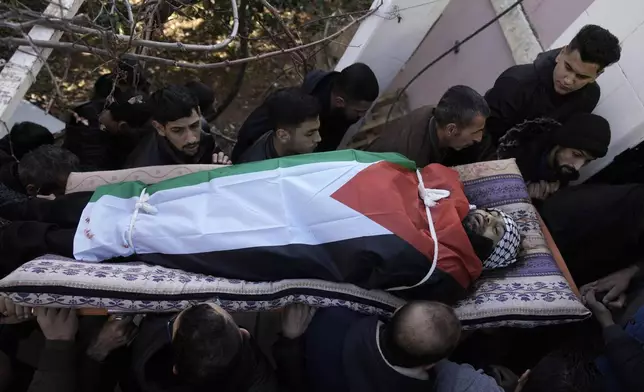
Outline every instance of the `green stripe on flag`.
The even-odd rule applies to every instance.
[[[316,163],[356,161],[362,163],[372,163],[380,161],[386,161],[403,166],[411,170],[416,170],[416,164],[398,153],[376,153],[353,150],[341,150],[329,152],[296,155],[280,158],[242,164],[229,166],[202,172],[193,173],[167,180],[148,186],[139,181],[129,182],[102,186],[97,188],[90,202],[94,202],[104,195],[110,195],[115,197],[124,198],[138,197],[145,187],[150,195],[156,192],[188,186],[194,186],[217,178],[278,169]]]

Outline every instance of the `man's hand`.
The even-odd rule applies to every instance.
[[[212,163],[215,164],[228,165],[232,165],[232,162],[227,155],[226,155],[222,152],[220,152],[212,155]]]
[[[530,198],[534,199],[543,200],[545,199],[558,190],[560,186],[560,182],[553,182],[539,181],[541,182],[528,183],[527,185],[528,191]]]
[[[523,389],[528,380],[530,374],[530,370],[526,370],[519,379],[519,380],[518,384],[515,390],[515,392],[521,392]]]
[[[301,304],[291,304],[284,309],[282,317],[282,334],[289,339],[295,339],[301,336],[305,332],[315,313],[316,309],[307,305]]]
[[[15,324],[23,322],[33,318],[33,308],[17,305],[10,299],[6,297],[2,297],[4,298],[0,298],[0,313],[3,317],[0,320],[0,324]]]
[[[78,327],[78,322],[75,310],[66,308],[65,309],[47,308],[37,308],[36,310],[37,320],[46,339],[50,340],[73,341],[75,337]]]
[[[111,317],[106,321],[98,335],[91,345],[88,348],[86,352],[89,357],[97,361],[101,362],[113,351],[130,343],[135,337],[138,330],[132,321],[133,317],[129,316],[124,318]]]
[[[601,302],[597,301],[595,296],[596,292],[591,289],[584,296],[584,302],[591,310],[602,327],[605,328],[614,324],[614,321],[611,313],[609,309],[605,306]]]
[[[607,292],[602,302],[606,305],[612,304],[615,307],[621,307],[624,305],[625,293],[629,286],[632,279],[636,276],[639,271],[639,267],[636,265],[632,266],[616,272],[601,279],[583,286],[580,291],[583,296],[589,291],[592,290],[596,292]]]

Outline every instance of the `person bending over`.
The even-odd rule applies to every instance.
[[[164,391],[209,390],[215,384],[218,391],[276,391],[293,390],[295,374],[289,374],[291,370],[303,368],[287,354],[276,355],[277,373],[247,330],[237,325],[229,313],[213,302],[206,302],[191,307],[171,317],[159,315],[148,317],[142,322],[139,333],[132,345],[132,372],[137,384],[144,391]],[[294,308],[290,306],[284,310],[282,341],[286,337],[296,339],[303,331],[304,327],[293,322],[298,320],[291,315]]]
[[[275,129],[262,135],[249,149],[244,152],[236,163],[241,163],[258,161],[286,156],[313,152],[321,141],[319,130],[320,123],[318,118],[320,111],[317,100],[313,97],[304,93],[300,88],[286,88],[274,93],[265,103],[267,107],[271,123],[275,124]]]
[[[377,98],[379,93],[378,79],[367,64],[357,63],[345,68],[342,72],[315,70],[306,75],[302,88],[304,92],[316,98],[320,107],[320,135],[322,140],[316,148],[317,152],[336,150],[342,140],[349,127],[360,120],[366,113]],[[264,134],[273,130],[276,125],[271,122],[267,105],[261,105],[252,112],[239,130],[236,144],[231,155],[234,162]]]
[[[7,163],[16,162],[20,161],[24,155],[42,145],[50,145],[54,144],[54,138],[52,134],[47,128],[32,122],[24,121],[26,122],[17,123],[13,125],[9,133],[0,140],[0,165]]]
[[[43,145],[26,154],[19,163],[12,165],[6,165],[0,168],[0,181],[7,187],[16,192],[32,196],[40,195],[44,196],[64,194],[68,177],[70,173],[77,170],[79,166],[79,160],[74,154],[60,147],[49,145]]]
[[[545,52],[539,55],[533,64],[517,65],[508,69],[499,76],[494,86],[484,95],[492,112],[487,122],[488,135],[482,144],[465,150],[461,152],[465,161],[477,158],[481,160],[494,159],[494,152],[501,138],[512,128],[527,120],[545,117],[564,123],[575,114],[592,112],[598,103],[600,96],[600,88],[596,81],[606,68],[620,59],[621,51],[619,40],[606,29],[595,25],[587,25],[580,30],[567,46]]]
[[[573,116],[563,125],[554,120],[543,118],[525,122],[511,129],[500,141],[498,155],[499,159],[515,158],[518,166],[527,184],[531,198],[542,200],[548,197],[562,187],[579,178],[579,170],[593,160],[605,156],[607,152],[611,137],[611,132],[609,124],[605,119],[597,115],[580,113]]]
[[[149,102],[151,113],[151,123],[155,131],[142,140],[129,157],[125,165],[126,168],[150,166],[186,164],[230,164],[229,160],[216,145],[213,135],[204,133],[201,126],[201,113],[198,100],[185,86],[171,85],[157,91],[150,97]]]
[[[117,170],[122,168],[127,158],[136,147],[143,137],[153,131],[146,127],[151,115],[149,108],[144,101],[144,96],[140,94],[132,95],[125,92],[115,91],[111,99],[107,101],[100,101],[77,110],[66,126],[65,140],[63,146],[77,155],[84,170]]]
[[[185,87],[189,89],[192,94],[197,98],[202,117],[202,126],[207,125],[216,114],[216,104],[217,104],[214,90],[209,86],[199,81],[191,81],[185,84]]]
[[[384,323],[376,316],[366,316],[344,308],[330,308],[318,309],[300,343],[300,360],[305,364],[307,385],[300,390],[344,392],[349,391],[356,392],[431,391],[443,392],[450,391],[490,391],[499,392],[503,391],[492,378],[478,372],[468,365],[460,365],[450,362],[446,359],[458,344],[461,334],[461,325],[453,310],[444,304],[430,301],[413,301],[398,309],[390,321]]]
[[[483,137],[486,121],[490,111],[483,97],[474,90],[466,86],[453,86],[443,95],[435,108],[428,106],[417,109],[411,113],[393,121],[385,125],[378,138],[364,149],[373,152],[397,152],[416,162],[418,167],[423,167],[431,163],[438,163],[445,164],[449,158],[450,152],[461,150],[481,141]]]

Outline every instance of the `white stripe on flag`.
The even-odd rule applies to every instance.
[[[392,232],[329,196],[362,170],[373,163],[343,162],[323,162],[217,178],[207,183],[165,190],[152,194],[148,202],[159,211],[154,215],[139,213],[134,229],[133,240],[137,253],[191,254],[266,246],[281,246],[291,244],[315,245],[361,237],[390,234]],[[134,254],[133,250],[124,246],[129,223],[137,198],[121,199],[110,196],[104,196],[83,212],[83,219],[90,216],[90,224],[82,221],[76,234],[74,248],[75,258],[90,261],[98,261],[113,257]],[[84,229],[89,229],[91,235],[87,235]]]

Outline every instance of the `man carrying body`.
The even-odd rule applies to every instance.
[[[444,304],[427,301],[413,301],[400,308],[389,322],[381,322],[377,316],[365,316],[348,309],[338,308],[318,309],[305,334],[301,346],[308,384],[303,390],[344,392],[443,391],[490,391],[499,392],[503,391],[492,378],[478,372],[468,365],[459,365],[445,360],[458,344],[461,333],[461,325],[453,310]]]
[[[151,166],[185,164],[230,164],[230,160],[218,148],[212,135],[203,133],[201,125],[201,115],[197,98],[184,86],[172,85],[156,91],[151,97],[149,103],[152,112],[151,121],[155,131],[142,140],[127,160],[125,167],[129,168]]]
[[[534,199],[543,200],[562,187],[579,178],[579,170],[592,160],[606,156],[611,136],[610,126],[605,119],[598,115],[581,113],[573,116],[563,125],[553,120],[544,118],[525,122],[509,130],[504,137],[500,139],[498,154],[499,159],[515,158],[518,166],[528,186],[530,196]]]
[[[346,68],[341,72],[329,72],[318,70],[310,72],[306,77],[302,86],[304,92],[317,98],[320,108],[320,127],[319,131],[322,142],[316,147],[316,152],[331,151],[337,148],[349,127],[363,117],[377,98],[379,93],[378,81],[372,70],[366,64],[356,63]],[[238,132],[238,139],[231,155],[234,162],[261,136],[274,129],[276,125],[271,123],[267,105],[262,105],[251,113]]]
[[[300,88],[286,88],[271,95],[263,105],[267,107],[271,123],[276,124],[275,129],[262,135],[250,148],[245,151],[235,163],[241,163],[258,161],[286,156],[313,152],[321,141],[318,129],[320,125],[318,117],[319,113],[319,106],[317,100],[313,97],[304,93]]]
[[[446,156],[451,152],[463,149],[480,142],[483,136],[486,119],[490,112],[487,104],[484,98],[474,90],[466,86],[453,86],[441,98],[435,109],[428,106],[417,109],[411,113],[388,124],[377,139],[365,149],[372,152],[397,152],[416,162],[417,167],[423,167],[431,163],[439,163],[444,164]]]
[[[606,29],[595,25],[584,26],[567,46],[540,54],[533,64],[519,65],[511,67],[501,74],[491,89],[484,95],[492,112],[486,123],[488,136],[480,146],[467,149],[458,154],[460,162],[494,159],[494,152],[501,137],[510,129],[526,120],[547,117],[563,123],[576,113],[591,113],[598,103],[600,96],[600,87],[595,81],[606,68],[620,59],[621,50],[618,39]]]

